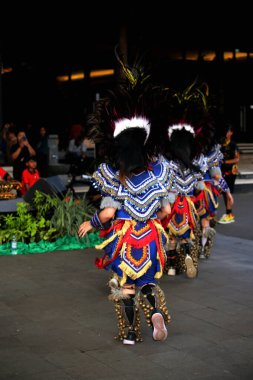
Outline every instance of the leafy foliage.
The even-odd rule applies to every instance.
[[[33,201],[33,210],[27,203],[17,203],[17,214],[13,214],[1,215],[0,220],[0,244],[11,241],[15,234],[17,241],[26,242],[37,242],[41,240],[52,240],[58,237],[68,235],[77,237],[77,233],[80,225],[84,220],[88,220],[95,212],[95,207],[89,204],[86,199],[75,198],[71,192],[67,193],[66,197],[62,199],[56,195],[53,197],[43,193],[36,191]],[[88,235],[86,240],[89,241]]]
[[[58,232],[60,236],[68,235],[77,237],[77,233],[80,225],[83,221],[91,218],[95,211],[95,207],[89,203],[85,198],[77,198],[73,197],[72,193],[68,192],[65,198],[59,201],[52,217],[51,224]]]
[[[29,205],[24,203],[17,203],[17,215],[9,214],[2,216],[1,221],[0,239],[0,243],[7,242],[11,241],[13,236],[15,235],[18,241],[27,242],[27,241],[32,242],[42,240],[47,240],[51,239],[55,236],[56,230],[55,228],[51,227],[51,223],[42,216],[38,219],[32,215]]]

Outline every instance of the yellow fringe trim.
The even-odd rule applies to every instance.
[[[126,283],[127,279],[127,275],[124,271],[122,277],[122,279],[120,281],[120,286],[122,286]]]
[[[124,235],[132,223],[134,225],[137,223],[134,221],[127,220],[124,224],[121,230],[118,231],[113,235],[100,244],[95,246],[96,249],[100,249],[101,250],[116,238],[119,236]]]
[[[199,219],[197,211],[194,203],[189,196],[186,196],[187,202],[191,205],[190,212],[195,215],[197,220]]]
[[[119,236],[119,233],[112,235],[111,237],[100,244],[99,245],[95,245],[95,248],[101,250],[112,241],[118,236]]]
[[[166,243],[164,244],[169,244],[169,237],[162,225],[155,220],[153,222],[158,231],[159,239],[160,249],[163,250],[163,245],[161,235],[164,235],[166,239]],[[159,272],[156,272],[155,276],[154,277],[158,279],[162,277],[163,273],[163,271],[160,258],[159,255],[158,248],[157,251],[157,260],[158,260],[160,264],[160,268],[161,268]],[[166,262],[166,257],[165,260]]]
[[[203,209],[199,212],[198,213],[199,217],[201,217],[207,213],[205,212],[207,212],[205,208],[201,208]]]
[[[169,227],[168,225],[170,233],[172,233],[172,235],[177,236],[181,235],[182,234],[183,234],[191,228],[187,225],[183,227],[185,228],[181,228],[180,230],[176,230],[169,222]]]
[[[128,276],[133,280],[135,280],[145,274],[152,264],[152,263],[150,260],[143,268],[140,272],[137,273],[124,262],[122,262],[119,266],[119,267],[122,271],[124,274],[122,279],[120,283],[121,286],[124,285],[127,276]]]
[[[158,279],[162,277],[163,273],[163,272],[162,268],[158,273],[157,271],[154,277]],[[161,268],[161,264],[160,262],[160,266]]]
[[[193,231],[191,229],[190,238],[191,240],[195,240],[195,236]]]
[[[132,269],[123,261],[119,266],[123,273],[123,275],[120,281],[120,286],[124,285],[127,279],[127,276],[134,280],[142,276],[149,269],[153,262],[149,261],[138,274]],[[122,235],[124,236],[131,225],[135,226],[137,221],[130,220],[126,220],[121,230],[118,231],[109,238],[100,244],[95,246],[95,248],[101,250],[115,239]],[[154,225],[158,232],[159,238],[160,247],[162,248],[161,237],[162,233],[166,238],[167,243],[169,238],[162,225],[155,220],[153,220]],[[120,255],[122,258],[122,253],[126,250],[126,243],[123,243],[120,251]],[[163,272],[162,267],[160,271],[155,274],[155,278],[161,278]],[[159,262],[161,267],[161,263],[159,255],[157,249],[157,258]]]
[[[212,203],[213,203],[215,208],[218,208],[218,201],[216,202],[212,191],[207,187],[205,187],[205,190],[209,195],[211,199]]]

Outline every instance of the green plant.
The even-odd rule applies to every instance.
[[[88,202],[85,198],[75,198],[71,192],[69,191],[64,199],[59,202],[56,208],[52,217],[51,224],[59,233],[60,236],[68,235],[78,237],[77,233],[80,225],[84,220],[90,219],[96,210],[94,206],[88,203]]]
[[[40,217],[40,219],[35,218],[32,214],[29,205],[25,203],[17,203],[17,215],[9,214],[2,216],[1,228],[0,233],[0,244],[11,241],[13,236],[15,235],[18,241],[27,242],[32,242],[42,240],[42,239],[47,240],[53,237],[56,233],[56,229],[51,226],[49,220],[47,221],[44,217]]]
[[[51,215],[60,202],[60,198],[59,198],[56,193],[55,196],[52,196],[41,192],[37,190],[36,191],[33,200],[33,206],[34,206],[37,217],[38,218],[43,217],[47,219],[51,217]]]
[[[31,209],[29,205],[25,203],[17,203],[17,215],[9,214],[2,216],[0,220],[0,244],[11,241],[14,234],[19,242],[37,242],[41,240],[51,240],[61,236],[69,235],[78,237],[77,233],[80,225],[83,221],[89,219],[93,215],[96,210],[94,206],[89,204],[85,198],[75,198],[71,192],[69,191],[64,199],[62,199],[56,195],[53,197],[49,195],[36,191],[33,201],[33,208]],[[89,242],[89,238],[86,234],[86,241]]]

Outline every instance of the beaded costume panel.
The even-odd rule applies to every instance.
[[[110,196],[115,201],[121,202],[121,215],[125,214],[124,220],[132,218],[136,220],[143,221],[147,220],[151,218],[156,218],[156,211],[161,208],[161,199],[168,197],[168,191],[171,185],[171,178],[168,166],[163,163],[156,162],[151,164],[150,165],[150,170],[134,175],[130,178],[127,178],[124,185],[120,183],[119,176],[119,172],[109,165],[107,164],[101,164],[98,169],[93,175],[94,181],[93,186],[101,191],[103,197]]]
[[[105,241],[95,248],[104,249],[105,253],[104,258],[96,260],[99,268],[111,269],[119,276],[121,285],[134,281],[137,286],[142,286],[147,283],[154,283],[156,278],[161,278],[166,257],[164,247],[167,240],[167,236],[160,222],[157,218],[157,211],[161,208],[163,203],[168,197],[168,191],[171,185],[171,179],[168,167],[160,162],[151,163],[149,169],[126,179],[126,183],[124,185],[119,182],[119,172],[107,164],[101,164],[98,169],[93,175],[95,187],[101,191],[103,197],[110,197],[122,206],[116,212],[115,219],[109,229],[101,232],[101,236],[105,237]]]
[[[223,154],[220,149],[220,145],[218,144],[216,145],[215,145],[213,149],[208,153],[206,157],[207,159],[208,169],[211,169],[209,168],[220,166],[221,163],[223,159]]]
[[[182,168],[178,162],[176,161],[170,161],[167,163],[169,170],[170,174],[171,186],[172,191],[176,191],[178,193],[176,194],[185,195],[193,195],[193,194],[196,184],[202,177],[201,173],[194,172],[194,171],[188,168]]]

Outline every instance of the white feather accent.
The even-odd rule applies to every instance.
[[[150,132],[150,123],[146,118],[140,117],[133,117],[130,119],[126,118],[119,120],[115,122],[114,137],[118,136],[120,133],[129,128],[139,127],[140,128],[144,128],[147,134],[147,136],[145,142],[146,142],[149,136]]]
[[[183,128],[187,131],[191,133],[195,136],[195,133],[193,127],[187,124],[177,124],[173,125],[169,127],[168,128],[168,135],[170,140],[172,133],[176,130],[182,130]]]

